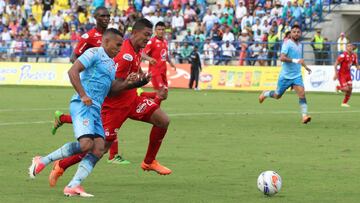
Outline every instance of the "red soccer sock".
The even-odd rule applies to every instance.
[[[142,91],[141,96],[147,97],[153,99],[156,97],[157,93],[155,92],[143,92]]]
[[[82,159],[87,153],[88,152],[82,152],[84,153],[74,155],[63,159],[61,161],[60,159],[59,165],[62,169],[66,170],[69,167],[76,164],[77,163],[79,163]]]
[[[153,127],[150,134],[148,149],[145,157],[144,162],[148,164],[151,164],[153,160],[155,160],[157,154],[161,145],[163,139],[167,131],[167,128],[162,128],[154,126]]]
[[[346,104],[349,100],[351,96],[351,93],[347,93],[346,92],[345,97],[343,101],[344,104]]]
[[[72,123],[72,119],[70,115],[64,114],[60,116],[60,119],[61,123]]]
[[[118,154],[118,141],[116,138],[112,143],[109,150],[109,160],[113,159],[115,156],[116,155]]]

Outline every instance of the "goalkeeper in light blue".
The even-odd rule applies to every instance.
[[[263,91],[259,97],[259,102],[263,103],[266,98],[280,99],[285,92],[289,87],[293,88],[297,94],[299,98],[299,103],[301,111],[302,117],[302,123],[306,124],[311,121],[311,117],[308,114],[308,110],[303,81],[301,73],[301,69],[302,65],[311,75],[311,70],[306,65],[302,56],[302,44],[300,43],[301,31],[300,27],[298,25],[294,25],[291,29],[291,33],[290,38],[285,41],[282,46],[280,59],[282,62],[282,68],[279,76],[276,90],[268,91]]]

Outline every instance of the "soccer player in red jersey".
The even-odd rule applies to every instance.
[[[160,107],[150,99],[142,96],[138,96],[135,89],[129,89],[131,90],[126,90],[115,96],[109,97],[106,98],[102,107],[101,112],[102,119],[105,132],[105,138],[106,142],[105,147],[105,152],[109,149],[113,142],[117,137],[117,132],[122,125],[128,118],[149,123],[153,125],[149,138],[149,143],[147,152],[141,166],[142,170],[151,170],[156,172],[161,175],[168,175],[173,171],[162,165],[155,159],[170,122],[166,113],[160,109]],[[139,73],[141,76],[143,73],[140,67],[142,49],[145,47],[152,34],[152,23],[146,19],[141,19],[134,24],[132,33],[130,38],[124,41],[123,45],[119,54],[113,59],[117,65],[116,79],[126,79],[130,73]],[[82,157],[77,155],[64,159],[65,160],[70,158],[74,161],[63,168],[53,168],[54,176],[50,185],[54,186],[59,177],[63,174],[64,170],[80,161]]]
[[[353,45],[349,43],[346,47],[346,51],[338,56],[338,57],[334,65],[335,72],[334,79],[335,80],[339,80],[340,85],[336,87],[336,89],[344,92],[345,93],[345,97],[341,105],[343,107],[349,107],[348,102],[351,96],[352,92],[352,88],[351,67],[353,65],[355,65],[358,70],[360,68],[358,64],[356,55],[353,52]],[[340,63],[340,68],[338,71],[337,67]]]
[[[151,80],[153,87],[156,91],[157,94],[164,89],[167,94],[168,85],[167,78],[166,73],[167,75],[167,66],[166,62],[168,62],[176,71],[176,67],[169,58],[168,49],[168,43],[166,39],[164,39],[165,31],[165,23],[160,21],[155,26],[155,36],[149,40],[147,45],[144,50],[143,57],[149,61],[149,71],[152,75],[152,80]],[[155,97],[154,101],[158,104],[162,103],[158,96],[154,95],[154,93],[150,92],[142,92],[141,96]],[[165,93],[165,100],[167,96]]]

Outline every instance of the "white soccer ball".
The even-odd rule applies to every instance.
[[[263,171],[259,176],[257,180],[257,186],[260,191],[264,194],[270,196],[274,195],[279,192],[282,186],[282,180],[279,174],[273,171]]]

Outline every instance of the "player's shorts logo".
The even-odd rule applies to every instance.
[[[147,104],[146,103],[143,103],[139,104],[136,108],[136,113],[142,113],[146,110],[147,106]]]

